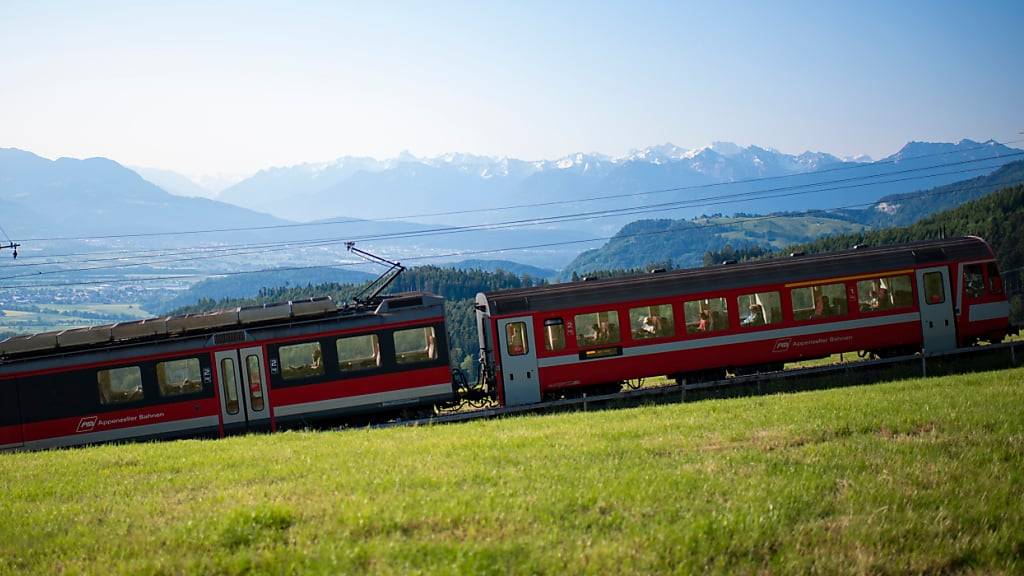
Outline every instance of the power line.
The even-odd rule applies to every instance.
[[[451,253],[406,258],[402,261],[419,261],[433,259],[506,252],[562,246],[671,233],[683,233],[700,229],[794,217],[794,214],[778,214],[735,219],[727,223],[715,223],[697,224],[681,230],[673,229],[632,233],[586,239],[545,243],[522,246],[491,249],[450,252]],[[369,264],[366,262],[344,262],[332,264],[270,268],[209,274],[187,274],[140,278],[85,281],[42,284],[38,283],[9,285],[4,288],[44,288],[155,281],[197,278],[211,278],[263,273],[356,266]],[[826,214],[832,211],[872,207],[883,203],[876,201],[808,211],[799,214],[799,216],[809,216],[817,214]],[[962,192],[962,190],[931,191],[904,196],[907,199]],[[1021,183],[993,184],[984,187],[997,189],[1020,184]]]
[[[831,168],[817,171],[746,179],[742,180],[675,187],[636,192],[587,197],[577,199],[450,211],[375,218],[338,220],[327,222],[313,222],[228,228],[102,235],[98,236],[24,238],[20,241],[94,240],[187,235],[228,232],[251,231],[333,225],[360,222],[374,222],[445,216],[536,207],[543,207],[576,203],[710,188],[816,175],[821,174],[897,163],[903,161],[967,152],[992,147],[989,143],[977,147],[961,150],[955,150],[925,155]],[[974,161],[980,161],[1015,156],[1019,156],[1022,152],[992,156]],[[1005,142],[1009,144],[1023,142],[1024,138]]]
[[[533,225],[546,224],[669,211],[688,208],[729,203],[736,200],[715,197],[714,201],[696,205],[690,200],[619,209],[568,214],[549,217],[517,220],[497,223],[438,228],[416,231],[373,235],[353,238],[345,237],[298,242],[291,244],[283,243],[274,248],[244,249],[219,257],[227,257],[261,253],[287,251],[298,245],[303,248],[333,245],[350,241],[365,241],[424,237],[476,231],[497,230]],[[212,259],[208,254],[160,260],[79,268],[31,272],[0,277],[0,280],[110,269],[119,269]],[[970,169],[896,179],[879,182],[862,183],[811,190],[798,190],[807,186],[801,185],[762,191],[758,193],[786,190],[791,192],[747,199],[760,200],[891,183],[909,180],[978,171],[989,167],[978,167]],[[929,167],[920,169],[910,169],[890,174],[905,173],[934,168]],[[844,182],[874,177],[862,177],[840,180]],[[973,162],[966,161],[947,164],[953,166]],[[746,197],[754,193],[740,193]]]
[[[794,185],[722,195],[713,195],[697,198],[656,204],[589,212],[573,213],[544,218],[530,218],[496,223],[461,226],[448,226],[403,232],[328,239],[315,239],[287,242],[275,242],[259,244],[242,244],[174,251],[167,249],[149,252],[161,252],[152,257],[159,257],[172,254],[204,252],[239,252],[235,254],[223,254],[223,257],[255,253],[247,250],[254,248],[266,247],[266,252],[277,252],[289,247],[329,245],[346,240],[364,241],[369,240],[396,239],[449,234],[475,230],[503,229],[514,226],[574,221],[613,216],[648,213],[652,209],[663,210],[723,204],[743,198],[754,200],[796,195],[792,194],[762,195],[772,192],[812,189],[802,193],[821,192],[868,185],[880,185],[909,180],[993,169],[999,166],[985,166],[967,170],[922,175],[917,177],[867,183],[856,186],[824,188],[830,184],[879,179],[895,175],[927,171],[945,167],[958,166],[1023,155],[1024,151],[985,158],[966,160],[889,172],[819,182]],[[156,260],[112,266],[100,266],[76,270],[64,270],[30,273],[1,277],[0,280],[33,275],[122,267],[132,267],[203,259],[198,257],[186,257],[167,260]],[[84,260],[80,262],[103,261],[137,260],[145,257],[141,255],[102,259]],[[34,267],[64,263],[59,261],[21,265]]]

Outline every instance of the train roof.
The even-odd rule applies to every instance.
[[[384,315],[406,309],[440,306],[444,299],[426,292],[408,292],[383,296],[371,303],[348,305],[338,305],[328,296],[254,306],[232,308],[196,314],[148,318],[141,320],[16,336],[0,341],[0,359],[19,359],[35,358],[68,352],[88,351],[116,346],[176,340],[183,338],[206,337],[220,333],[301,323],[340,319],[353,320],[369,316]]]
[[[631,276],[591,280],[482,293],[477,298],[478,304],[486,305],[491,314],[500,315],[533,311],[547,311],[648,298],[668,297],[684,293],[699,293],[770,284],[778,284],[903,269],[953,260],[981,260],[995,258],[984,239],[968,236],[952,239],[933,240],[876,247],[856,247],[850,250],[720,265],[709,267],[657,272]]]

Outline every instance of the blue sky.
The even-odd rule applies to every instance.
[[[47,156],[107,156],[125,164],[161,167],[188,173],[251,172],[266,166],[328,160],[343,155],[393,156],[404,149],[421,156],[456,151],[524,158],[552,158],[580,150],[622,155],[630,149],[669,141],[692,148],[718,139],[773,147],[789,153],[820,149],[842,155],[892,153],[908,140],[1010,139],[1024,129],[1024,2],[926,2],[472,3],[386,3],[26,2],[1,0],[0,17],[0,147],[19,147]]]

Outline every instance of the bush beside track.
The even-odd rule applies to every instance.
[[[451,426],[258,435],[214,441],[186,441],[0,455],[0,571],[115,573],[374,572],[506,573],[795,572],[851,573],[934,572],[1020,573],[1024,566],[1024,368],[821,391],[596,412],[510,418]]]

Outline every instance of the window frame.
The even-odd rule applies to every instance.
[[[850,309],[847,295],[849,288],[845,281],[831,281],[825,280],[820,283],[816,283],[804,286],[793,287],[789,289],[790,296],[789,300],[790,312],[794,321],[803,323],[812,322],[833,321],[850,316]],[[830,297],[830,310],[837,301],[842,303],[842,311],[838,313],[819,316],[815,316],[818,301],[814,292],[817,287],[824,290],[824,288],[842,287],[842,297],[837,299],[834,295]],[[800,308],[799,312],[811,311],[811,315],[805,318],[797,318],[798,310],[795,305],[794,298],[797,292],[805,290],[810,291],[811,308]],[[830,295],[822,293],[822,298]]]
[[[737,312],[739,316],[739,328],[745,330],[766,328],[784,322],[783,301],[782,292],[778,290],[769,290],[760,291],[755,289],[754,291],[739,294],[735,296]],[[769,321],[769,315],[765,310],[763,305],[761,305],[761,312],[762,324],[744,324],[743,307],[741,304],[741,299],[746,298],[753,302],[757,302],[757,297],[764,295],[772,295],[773,293],[778,303],[777,314],[772,314],[773,320]],[[748,304],[747,309],[752,305]]]
[[[615,308],[608,309],[604,308],[599,310],[580,312],[573,314],[573,324],[575,328],[575,340],[577,349],[597,348],[617,346],[621,346],[623,341],[622,334],[622,325],[619,310]],[[601,319],[601,315],[614,315],[615,325],[614,336],[611,332],[611,324],[609,320],[609,334],[608,339],[599,341],[598,340]],[[594,315],[596,315],[598,324],[592,324],[588,330],[594,330],[595,340],[589,343],[583,340],[588,337],[584,332],[580,330],[580,325],[579,318]]]
[[[147,401],[145,378],[143,378],[142,365],[138,364],[131,364],[133,365],[119,366],[97,370],[95,376],[99,401],[101,406],[117,406],[135,404]],[[137,385],[138,397],[134,396],[121,400],[113,400],[109,399],[105,400],[103,389],[104,384],[101,380],[101,375],[106,374],[110,375],[115,372],[123,372],[124,371],[133,370],[138,380],[138,387]],[[107,385],[108,389],[108,393],[112,393],[112,381],[108,381]]]
[[[941,270],[934,270],[929,272],[925,272],[922,279],[924,284],[924,293],[926,305],[938,305],[946,303],[945,296],[944,276]],[[940,299],[932,301],[931,296],[933,295],[929,293],[929,277],[938,277],[939,284],[938,285],[941,289],[939,293]]]
[[[682,305],[685,335],[689,337],[705,337],[709,335],[729,331],[733,329],[731,314],[728,297],[715,295],[711,296],[706,295],[682,301]],[[687,311],[690,304],[697,304],[698,312],[696,322],[697,328],[690,332],[691,318]],[[709,311],[710,327],[706,330],[699,330],[699,326],[701,314],[705,310]],[[724,318],[725,325],[716,327],[715,312],[721,312],[720,318]],[[723,306],[723,310],[715,310],[712,306],[711,301],[720,301]],[[706,302],[708,308],[703,308]]]
[[[188,396],[202,392],[204,384],[202,361],[197,357],[186,357],[157,361],[154,366],[154,370],[158,396],[161,398],[174,398],[182,396]],[[162,371],[161,367],[165,365],[179,362],[194,363],[198,380],[194,381],[199,385],[198,389],[181,392],[169,393],[165,391],[165,383],[161,382]],[[192,382],[190,377],[185,380]]]
[[[334,338],[335,364],[341,376],[345,376],[347,374],[378,370],[383,366],[384,356],[379,335],[376,331],[370,333],[343,335]],[[371,338],[371,350],[375,351],[373,355],[368,357],[355,358],[348,360],[343,360],[340,348],[342,341],[368,337]],[[374,362],[374,366],[349,367],[347,368],[343,366],[343,362],[347,361],[351,362],[371,360]]]
[[[292,383],[322,378],[327,375],[326,364],[324,356],[324,347],[321,341],[317,339],[284,344],[279,346],[276,353],[280,363],[280,374],[283,381],[288,383]],[[319,372],[290,377],[286,375],[287,368],[282,358],[284,350],[298,348],[306,346],[315,346],[319,354],[319,365],[311,364],[305,366],[311,369],[319,368]],[[316,361],[315,353],[311,357],[312,362]]]
[[[675,337],[676,333],[675,310],[672,302],[662,302],[630,307],[627,311],[627,316],[629,320],[629,332],[631,340],[646,341]],[[654,317],[665,321],[667,318],[668,329],[656,330],[652,332],[645,331],[643,320],[651,316],[654,308],[658,308],[658,312]],[[634,326],[633,317],[634,311],[645,311],[639,318],[639,323]],[[667,315],[663,313],[667,308]]]
[[[438,348],[436,326],[432,325],[410,327],[412,328],[396,329],[391,332],[392,356],[395,366],[399,368],[429,363],[438,361],[441,357]],[[421,359],[404,360],[400,359],[400,355],[406,354],[410,354],[417,351],[398,352],[396,336],[403,333],[417,331],[421,331],[426,334],[425,330],[430,330],[430,335],[425,338],[425,347],[423,351],[427,352],[427,358]],[[433,340],[433,351],[431,354],[431,337]]]

